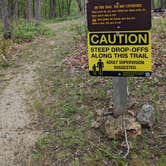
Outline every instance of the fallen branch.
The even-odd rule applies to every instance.
[[[125,119],[123,119],[123,124],[125,135],[125,140],[127,147],[127,151],[125,155],[123,156],[125,160],[129,154],[130,150],[130,148],[128,140],[127,132]]]

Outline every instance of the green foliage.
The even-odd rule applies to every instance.
[[[37,146],[41,148],[41,149],[45,149],[43,148],[47,147],[47,146],[49,142],[49,140],[46,136],[45,138],[40,138],[37,142]]]
[[[3,32],[3,25],[1,21],[0,23],[0,34],[4,33]]]
[[[164,0],[154,0],[155,9],[156,8],[163,7],[163,9],[165,4]]]
[[[162,18],[155,18],[154,16],[153,21],[152,32],[159,33],[164,33],[165,35],[166,31],[166,27],[165,29],[166,25],[166,19],[161,17]]]
[[[98,87],[97,92],[99,98],[104,98],[105,96],[105,92],[103,88],[99,88]]]
[[[75,24],[71,25],[71,31],[75,32],[76,35],[74,36],[80,37],[85,36],[87,32],[87,27],[85,25],[81,24]]]
[[[65,113],[69,114],[73,114],[77,112],[76,108],[73,107],[69,105],[66,105],[66,107],[65,105],[63,109]]]
[[[40,160],[42,158],[42,154],[38,151],[33,151],[32,154],[33,159],[38,160]]]
[[[158,162],[158,166],[165,166],[166,162],[166,155],[162,155],[159,160]]]
[[[41,102],[39,100],[35,100],[33,104],[33,107],[35,111],[43,111],[43,107]]]
[[[0,68],[8,68],[14,65],[14,63],[12,62],[0,62]]]
[[[80,16],[66,16],[62,17],[57,17],[53,19],[45,19],[44,22],[48,24],[56,23],[69,20],[80,18]]]
[[[21,20],[21,21],[18,22],[20,23],[14,23],[13,26],[13,35],[16,40],[16,41],[20,42],[18,41],[26,40],[30,41],[37,37],[37,36],[46,35],[52,35],[53,33],[50,29],[43,24],[38,24],[35,22],[26,22],[25,20]]]

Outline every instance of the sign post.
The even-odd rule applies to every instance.
[[[113,98],[114,108],[113,113],[115,117],[119,117],[117,116],[121,115],[127,111],[127,78],[123,77],[114,77],[113,80]]]
[[[88,48],[89,70],[90,75],[95,76],[114,76],[113,81],[113,90],[114,112],[115,116],[120,115],[127,111],[127,77],[149,77],[152,71],[151,58],[151,35],[150,31],[151,25],[151,1],[149,0],[143,1],[145,0],[111,0],[113,1],[105,0],[88,0],[87,7],[87,20],[89,33],[88,36]]]

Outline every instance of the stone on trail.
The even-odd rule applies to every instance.
[[[151,105],[147,104],[143,105],[140,111],[137,115],[137,120],[140,124],[148,127],[152,127],[155,121],[155,110]]]

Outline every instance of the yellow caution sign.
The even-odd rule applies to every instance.
[[[88,37],[88,50],[89,68],[90,74],[96,76],[145,76],[147,77],[151,75],[152,70],[152,66],[151,61],[152,61],[151,54],[151,33],[148,31],[142,31],[138,32],[130,31],[131,32],[125,31],[127,32],[89,32]]]

